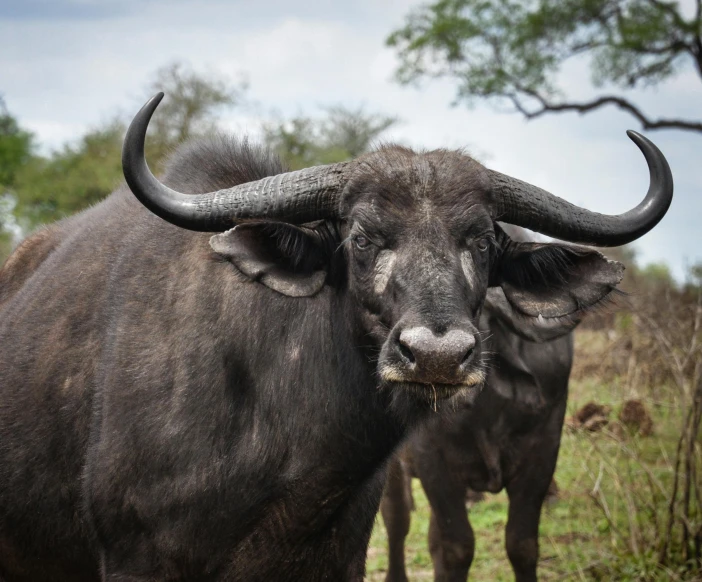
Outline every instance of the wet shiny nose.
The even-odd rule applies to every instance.
[[[413,327],[402,330],[397,340],[397,349],[404,364],[411,368],[419,381],[436,382],[452,382],[453,378],[460,376],[461,370],[469,363],[472,358],[476,344],[475,336],[467,331],[459,329],[453,329],[440,336],[435,335],[428,327]]]

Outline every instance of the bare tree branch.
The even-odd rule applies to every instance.
[[[563,12],[563,18],[574,18],[573,26],[564,26],[561,20],[545,18],[541,27],[533,27],[529,19],[543,16],[540,8],[522,10],[513,16],[499,11],[497,16],[482,13],[477,6],[503,6],[498,0],[458,2],[460,15],[451,11],[452,3],[436,0],[436,4],[425,8],[422,22],[410,21],[408,27],[390,37],[392,46],[399,46],[404,63],[397,76],[403,83],[423,77],[452,77],[460,80],[456,102],[498,98],[529,120],[550,113],[572,111],[584,114],[612,104],[636,118],[644,130],[673,129],[702,132],[702,120],[651,116],[627,97],[614,94],[597,94],[589,100],[575,101],[558,96],[558,73],[566,60],[588,54],[592,57],[593,85],[599,89],[606,82],[625,89],[657,85],[678,74],[680,64],[689,65],[688,57],[692,59],[697,73],[702,79],[702,0],[695,0],[696,14],[689,17],[681,12],[678,3],[668,0],[642,0],[637,11],[629,10],[629,3],[618,0],[605,1],[581,11],[588,3],[577,2]],[[473,11],[474,27],[464,28],[464,14],[470,17]],[[419,58],[432,57],[433,70],[428,70]],[[399,33],[404,35],[404,47],[396,40]]]
[[[616,45],[626,50],[641,54],[670,55],[670,58],[674,58],[675,55],[682,52],[690,52],[691,48],[690,45],[679,39],[673,39],[668,44],[657,47],[641,43],[637,45],[629,44],[620,44]]]
[[[628,112],[639,120],[643,128],[647,130],[666,129],[678,129],[694,131],[702,131],[702,123],[679,119],[662,119],[653,120],[648,117],[637,107],[629,101],[621,97],[615,96],[604,96],[588,102],[576,103],[572,102],[556,103],[551,102],[536,92],[527,88],[517,88],[523,93],[539,102],[542,108],[535,110],[528,110],[519,100],[518,95],[512,94],[506,95],[512,102],[517,110],[528,119],[533,119],[550,112],[560,112],[573,111],[583,114],[607,105],[613,105]]]

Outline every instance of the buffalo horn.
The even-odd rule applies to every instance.
[[[643,153],[649,167],[650,183],[647,194],[643,201],[633,209],[616,216],[597,213],[576,206],[540,188],[489,169],[492,180],[493,214],[494,219],[522,226],[546,235],[568,241],[600,246],[619,246],[637,239],[654,227],[663,217],[671,204],[673,193],[673,181],[671,171],[663,154],[653,143],[639,133],[629,130],[627,134]]]
[[[325,218],[334,218],[338,213],[339,194],[348,177],[348,164],[340,163],[289,172],[209,193],[191,195],[178,192],[164,185],[153,176],[144,158],[144,146],[147,127],[152,115],[163,97],[163,93],[159,92],[144,105],[132,121],[126,134],[122,154],[123,171],[127,183],[134,194],[148,209],[165,220],[180,227],[196,231],[217,232],[229,229],[240,219],[264,218],[283,220],[293,223],[302,223]]]

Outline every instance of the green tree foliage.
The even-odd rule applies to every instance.
[[[17,174],[25,164],[31,160],[34,143],[34,139],[31,133],[21,128],[15,118],[9,113],[3,99],[0,97],[0,265],[12,248],[13,238],[12,226],[14,222],[11,212],[14,205],[14,199],[11,193],[14,186]]]
[[[33,135],[29,132],[20,128],[16,120],[8,111],[3,99],[0,96],[0,187],[3,191],[12,188],[18,169],[28,162],[32,154],[33,146]]]
[[[9,196],[0,197],[0,267],[9,255],[13,247],[13,234],[8,224],[13,201]]]
[[[697,287],[702,288],[702,261],[697,263],[693,264],[689,267],[688,272],[691,285],[696,285]]]
[[[477,99],[487,99],[501,105],[508,104],[529,119],[548,113],[568,111],[588,112],[607,105],[613,105],[635,116],[645,129],[671,128],[702,131],[702,123],[696,120],[651,118],[620,92],[611,94],[606,89],[624,90],[656,86],[676,75],[683,67],[692,65],[702,79],[702,0],[695,0],[696,12],[688,19],[682,12],[678,2],[667,0],[440,0],[423,6],[409,14],[404,25],[389,36],[387,43],[397,49],[401,60],[396,76],[403,84],[429,77],[451,77],[459,80],[457,100],[470,104]],[[567,61],[580,56],[590,57],[592,84],[604,92],[590,101],[570,101],[558,87],[558,75]]]
[[[368,151],[373,141],[398,121],[396,118],[383,115],[366,113],[362,108],[352,110],[339,106],[327,107],[325,117],[317,118],[299,116],[287,121],[280,120],[263,124],[264,142],[279,154],[291,169],[299,169],[316,165],[333,163],[348,160]]]
[[[640,278],[644,279],[650,286],[675,287],[675,283],[669,267],[665,262],[653,262],[655,263],[650,263],[640,269],[639,274]]]
[[[125,126],[121,121],[115,120],[105,126],[90,131],[75,144],[67,145],[47,158],[37,156],[24,166],[18,177],[14,191],[18,202],[14,212],[30,226],[54,220],[73,213],[98,202],[110,193],[119,183],[122,178],[121,161],[121,149]]]
[[[127,123],[118,117],[111,121],[91,130],[79,139],[46,157],[32,156],[17,174],[12,190],[16,199],[15,214],[22,223],[29,228],[70,215],[100,201],[115,189],[122,180],[121,149]],[[151,123],[147,145],[147,159],[156,172],[162,170],[163,161],[176,146],[184,140],[213,130],[215,112],[224,107],[239,103],[245,90],[243,83],[233,87],[225,80],[215,76],[201,74],[179,63],[174,63],[158,70],[146,91],[149,97],[158,91],[163,91],[167,95]]]

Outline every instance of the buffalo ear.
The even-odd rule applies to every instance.
[[[213,250],[233,263],[239,271],[252,280],[258,281],[273,290],[290,297],[307,297],[316,294],[324,285],[327,274],[327,256],[320,239],[315,230],[300,228],[286,223],[274,222],[249,222],[243,223],[228,231],[211,237],[210,244]]]
[[[623,277],[624,267],[621,263],[609,260],[598,252],[591,249],[561,244],[517,243],[510,241],[504,247],[497,271],[493,275],[491,284],[502,288],[506,299],[514,311],[520,316],[536,318],[540,321],[556,318],[567,318],[574,327],[585,312],[607,300]]]

